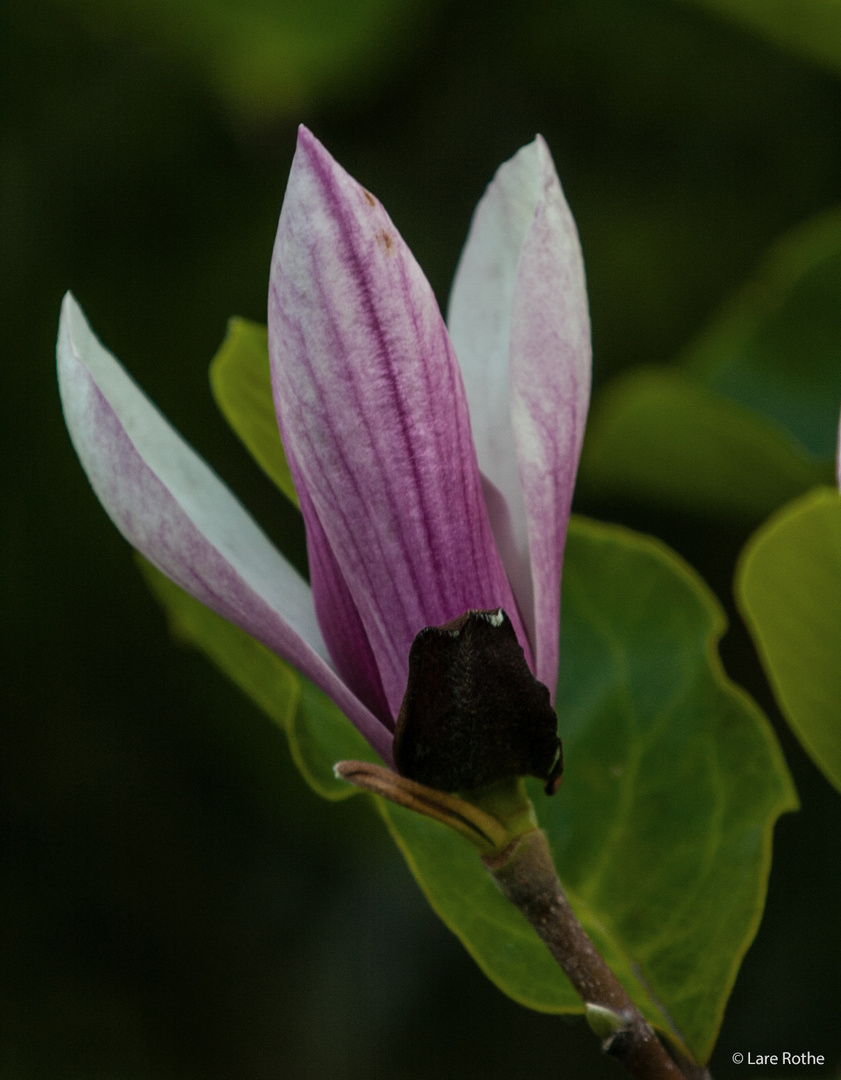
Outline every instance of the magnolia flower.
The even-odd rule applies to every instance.
[[[224,484],[174,430],[95,336],[71,293],[63,301],[57,349],[61,397],[70,436],[96,494],[125,539],[178,585],[288,661],[331,697],[386,762],[393,764],[393,732],[407,685],[410,647],[420,631],[459,619],[468,611],[506,612],[532,674],[554,693],[557,676],[562,555],[589,397],[590,375],[589,323],[582,261],[576,230],[546,145],[540,136],[501,167],[476,209],[452,289],[447,330],[430,286],[381,204],[338,165],[310,132],[301,127],[272,257],[269,298],[269,342],[273,395],[281,434],[306,525],[311,587],[278,552]]]

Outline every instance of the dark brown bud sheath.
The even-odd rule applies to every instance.
[[[445,792],[468,791],[509,777],[531,775],[545,781],[547,795],[556,792],[563,769],[562,747],[548,689],[532,675],[510,620],[502,609],[491,611],[470,611],[443,626],[425,628],[417,634],[410,649],[408,683],[396,724],[393,750],[395,763],[400,775]]]

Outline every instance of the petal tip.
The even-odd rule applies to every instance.
[[[327,163],[331,167],[335,167],[335,161],[320,140],[303,123],[298,127],[295,158],[304,158],[310,164]]]
[[[63,376],[68,376],[73,364],[79,364],[92,375],[100,388],[114,364],[120,365],[102,344],[92,328],[84,311],[72,292],[68,290],[62,299],[57,342],[57,358],[60,388],[63,398],[64,390]]]
[[[547,156],[551,159],[551,153],[547,142],[541,133],[536,133],[534,138],[530,146],[535,148],[543,160]]]
[[[308,148],[314,144],[319,145],[320,144],[310,129],[303,123],[298,125],[297,134],[297,148]]]
[[[62,299],[56,345],[56,361],[60,396],[64,408],[74,365],[80,361],[84,364],[84,344],[86,335],[93,335],[83,311],[73,294],[68,290]]]
[[[75,343],[80,325],[86,322],[85,317],[80,305],[71,291],[67,290],[62,298],[59,323],[59,343],[65,335],[71,344]]]

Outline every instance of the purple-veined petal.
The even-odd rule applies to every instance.
[[[448,324],[464,377],[480,468],[504,497],[510,514],[510,526],[491,511],[494,531],[535,649],[535,674],[554,692],[557,676],[561,566],[569,512],[589,399],[591,362],[589,324],[583,262],[575,226],[545,142],[539,136],[499,169],[475,212],[455,278],[449,307]],[[502,540],[507,529],[514,543]]]
[[[57,349],[59,382],[64,414],[73,444],[97,496],[122,535],[159,569],[198,600],[242,628],[299,669],[333,699],[386,761],[390,761],[391,734],[350,691],[331,668],[316,618],[310,588],[275,548],[224,484],[163,417],[116,360],[99,342],[70,292],[63,300]]]
[[[317,586],[313,593],[316,613],[327,648],[345,682],[356,695],[390,730],[394,730],[394,719],[386,699],[378,667],[356,606],[310,504],[306,488],[297,488],[301,507],[307,522],[307,536],[310,576]]]
[[[509,611],[530,659],[529,649],[493,538],[482,494],[463,386],[455,357],[431,288],[381,205],[340,167],[312,135],[302,127],[283,206],[273,257],[269,301],[269,344],[276,409],[296,488],[308,491],[307,526],[326,543],[353,600],[377,663],[392,716],[398,712],[406,684],[409,647],[420,628],[444,623],[473,608],[502,607]],[[333,657],[341,672],[356,661],[352,654]],[[317,607],[322,583],[312,577]]]

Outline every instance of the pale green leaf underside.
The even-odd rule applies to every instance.
[[[597,494],[648,499],[668,505],[757,521],[789,499],[831,479],[841,387],[841,214],[836,210],[811,221],[772,247],[753,279],[672,368],[642,368],[612,383],[595,402],[584,448],[581,474],[582,482]]]
[[[835,488],[816,490],[786,506],[752,536],[737,567],[736,586],[737,599],[783,713],[808,753],[830,782],[841,792],[841,497]]]
[[[413,873],[435,911],[463,943],[486,975],[514,1000],[538,1011],[553,1013],[583,1013],[583,1003],[524,917],[503,897],[476,857],[475,848],[448,828],[408,810],[379,801],[379,809]],[[635,972],[632,960],[602,922],[602,913],[588,905],[567,886],[567,893],[580,919],[612,968],[650,1020],[680,1043],[684,1042],[661,1007]],[[535,784],[531,795],[539,807],[542,790]]]
[[[775,736],[760,710],[723,672],[715,646],[726,624],[718,603],[697,575],[663,544],[627,530],[575,519],[571,525],[564,568],[561,674],[558,691],[558,709],[568,771],[557,798],[543,800],[540,810],[565,884],[601,924],[607,937],[668,1012],[674,1027],[699,1061],[709,1056],[741,958],[753,938],[761,916],[771,855],[772,825],[780,813],[797,807],[797,798]]]

